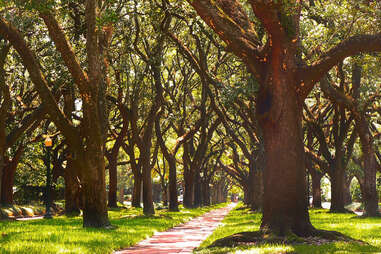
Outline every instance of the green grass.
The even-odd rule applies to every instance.
[[[110,253],[116,250],[128,247],[152,235],[157,231],[163,231],[176,225],[216,208],[225,206],[227,204],[220,204],[220,205],[196,209],[186,209],[182,208],[180,212],[169,212],[166,210],[158,210],[155,216],[147,217],[142,215],[142,209],[112,209],[109,213],[110,220],[115,229],[91,229],[82,227],[82,219],[79,217],[70,218],[63,216],[50,220],[16,221],[0,221],[0,254],[11,253],[42,253],[46,254],[53,253]]]
[[[260,224],[261,214],[251,212],[247,209],[236,210],[244,207],[240,203],[223,221],[224,225],[217,228],[215,232],[204,241],[200,247],[195,253],[200,254],[235,253],[245,254],[250,253],[341,253],[381,253],[381,218],[359,218],[352,214],[330,214],[327,210],[319,209],[310,210],[311,222],[317,229],[334,230],[343,233],[356,239],[360,239],[368,243],[363,245],[356,243],[339,242],[317,245],[308,245],[304,244],[294,245],[270,245],[270,244],[255,246],[239,246],[232,248],[206,248],[216,240],[239,232],[248,231],[255,231],[259,229]]]

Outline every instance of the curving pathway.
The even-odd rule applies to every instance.
[[[220,225],[222,220],[236,205],[236,203],[231,203],[226,207],[211,211],[201,216],[195,218],[184,224],[182,224],[163,232],[157,232],[150,238],[143,240],[133,247],[119,251],[113,253],[115,254],[136,254],[140,253],[151,254],[187,253],[191,253],[197,247]]]

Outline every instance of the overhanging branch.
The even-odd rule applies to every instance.
[[[360,53],[365,53],[381,51],[381,33],[371,35],[358,35],[351,37],[335,46],[325,54],[317,61],[310,66],[300,69],[299,77],[303,85],[301,95],[304,99],[307,96],[314,86],[332,67],[336,65],[342,61],[347,57],[356,55]]]

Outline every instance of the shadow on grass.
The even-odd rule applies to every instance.
[[[246,250],[254,248],[257,249],[263,249],[270,248],[273,252],[268,253],[278,253],[276,250],[277,246],[281,249],[279,253],[333,253],[346,251],[353,253],[379,253],[381,249],[380,247],[373,246],[363,241],[354,239],[341,233],[333,231],[317,230],[316,236],[312,237],[303,238],[295,236],[283,237],[272,236],[268,237],[264,236],[262,232],[258,231],[246,232],[237,233],[217,240],[205,248],[206,253],[222,253],[233,252],[233,250]]]

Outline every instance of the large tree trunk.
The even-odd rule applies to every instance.
[[[141,201],[142,183],[142,175],[137,172],[135,172],[133,173],[134,177],[133,189],[132,198],[132,204],[131,202],[132,207],[138,208],[141,207]]]
[[[315,172],[317,171],[313,169],[309,172],[311,172],[312,184],[312,198],[313,198],[312,202],[312,206],[315,208],[322,208],[321,189],[321,180],[323,176],[323,174],[318,172]]]
[[[13,194],[13,189],[15,176],[17,165],[18,164],[14,165],[11,163],[4,167],[1,186],[2,186],[0,203],[4,205],[9,205],[14,203]]]
[[[293,87],[294,82],[283,73],[276,70],[276,75],[271,75],[272,82],[266,90],[260,92],[257,104],[257,114],[264,138],[266,165],[264,175],[264,191],[263,214],[261,229],[264,232],[271,232],[282,236],[292,233],[301,236],[310,235],[314,229],[310,222],[306,197],[306,179],[304,155],[304,148],[301,123],[302,109],[295,90]]]
[[[169,210],[172,211],[179,211],[178,204],[177,184],[176,167],[176,158],[173,158],[173,160],[168,161],[169,165],[169,190]]]
[[[356,119],[356,125],[359,135],[361,144],[362,152],[363,169],[364,173],[364,178],[363,191],[362,196],[365,208],[365,216],[380,216],[378,204],[379,199],[376,184],[376,180],[377,166],[372,135],[369,130],[368,123],[363,114],[360,119]]]
[[[119,190],[119,197],[118,201],[124,206],[124,197],[125,193],[124,190],[125,184],[121,184]]]
[[[335,163],[335,168],[330,171],[334,172],[330,175],[331,183],[331,204],[330,211],[332,212],[336,212],[340,213],[343,212],[347,212],[346,208],[345,210],[344,194],[345,174],[345,170],[341,167],[341,163],[338,161],[340,157],[337,157]]]
[[[256,211],[260,210],[262,209],[263,201],[263,175],[261,170],[256,168],[255,167],[253,171],[252,187],[252,191],[250,204],[251,210]]]
[[[105,165],[104,160],[103,145],[98,142],[89,140],[86,151],[81,156],[83,159],[81,163],[81,173],[84,199],[83,210],[83,227],[106,227],[110,225],[108,218],[107,207],[107,201],[105,179]]]
[[[5,136],[1,135],[1,129],[0,132],[0,139],[2,139],[4,136],[4,140],[3,140],[0,140],[0,198],[2,195],[2,182],[3,174],[5,166],[5,162],[4,155],[5,151],[4,151],[1,143],[3,143],[3,141],[5,141]],[[0,122],[0,129],[2,124]]]
[[[188,208],[192,208],[193,206],[194,188],[194,176],[192,170],[189,168],[184,168],[184,192],[183,201],[184,207]]]
[[[14,200],[13,199],[13,189],[15,177],[17,166],[20,160],[23,153],[24,149],[22,145],[20,145],[17,150],[12,160],[6,159],[5,167],[3,169],[3,174],[2,179],[0,179],[2,182],[1,187],[2,187],[1,191],[0,202],[3,204],[13,204]]]
[[[202,205],[202,192],[201,185],[202,185],[201,181],[200,170],[196,169],[194,181],[194,200],[193,207],[201,207]]]
[[[140,158],[143,160],[142,169],[143,175],[142,173],[143,187],[143,213],[146,215],[152,215],[155,213],[154,209],[152,192],[153,190],[152,186],[151,169],[152,169],[150,163],[150,151],[149,149],[146,151],[140,151],[143,153]]]
[[[226,181],[223,177],[218,183],[217,188],[218,188],[217,203],[222,203],[227,201],[227,197],[228,191]]]
[[[244,197],[243,198],[243,203],[247,206],[249,206],[251,203],[252,197],[251,199],[252,195],[252,194],[250,186],[248,183],[245,183],[243,186]],[[246,182],[248,182],[247,180]]]
[[[169,206],[168,205],[168,189],[166,185],[162,183],[161,186],[161,196],[164,208],[165,207]]]
[[[346,176],[344,180],[344,202],[345,206],[351,204],[352,202],[352,197],[350,189],[350,185],[353,178],[353,176]]]
[[[117,163],[116,158],[110,158],[109,161],[109,183],[108,202],[108,207],[117,207]]]
[[[202,205],[205,206],[209,206],[210,204],[210,190],[209,181],[205,180],[204,182],[203,180],[202,189]]]
[[[75,165],[74,161],[72,159],[68,159],[67,161],[67,165],[64,171],[65,187],[65,214],[71,216],[75,216],[80,214],[81,198],[81,189],[79,180],[78,169]]]

